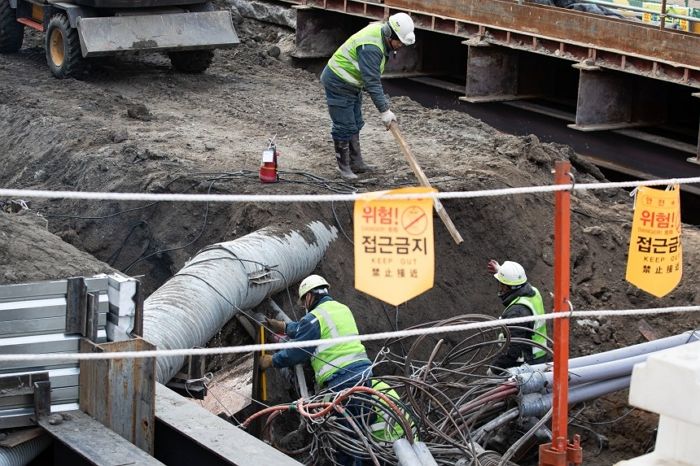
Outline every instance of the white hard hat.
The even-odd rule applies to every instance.
[[[330,286],[324,278],[319,275],[310,275],[301,282],[299,286],[299,300],[310,291],[316,288],[323,287],[329,288]]]
[[[516,286],[521,285],[527,282],[526,274],[524,268],[518,263],[511,261],[506,261],[500,265],[497,272],[494,276],[499,282],[509,286]]]
[[[390,26],[401,42],[405,45],[411,45],[415,43],[414,23],[411,17],[405,13],[401,12],[390,16],[388,21]]]

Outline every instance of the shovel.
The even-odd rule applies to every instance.
[[[431,187],[429,180],[418,164],[403,136],[399,128],[398,123],[392,122],[389,127],[389,129],[397,141],[411,168],[422,186],[427,187]],[[463,238],[458,231],[439,199],[434,198],[434,206],[437,213],[455,242],[459,244],[463,242]]]

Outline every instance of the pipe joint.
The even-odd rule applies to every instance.
[[[518,374],[516,377],[517,384],[521,395],[526,395],[534,393],[543,393],[548,383],[547,377],[541,371],[530,371],[532,372]]]
[[[524,419],[531,417],[535,417],[540,418],[548,412],[551,407],[551,396],[544,396],[538,393],[532,393],[520,397],[520,417]]]

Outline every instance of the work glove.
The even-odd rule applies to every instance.
[[[269,318],[265,318],[265,323],[266,327],[273,331],[275,333],[280,334],[284,334],[286,330],[286,325],[284,321]]]
[[[259,357],[258,365],[260,370],[264,371],[273,366],[272,365],[273,356],[269,354],[264,354]]]
[[[385,112],[381,113],[381,116],[382,122],[388,130],[389,129],[392,122],[397,122],[397,119],[395,114],[390,110],[386,110]]]
[[[500,267],[500,265],[497,261],[492,259],[492,261],[491,259],[487,265],[487,267],[488,271],[493,274],[497,273]]]

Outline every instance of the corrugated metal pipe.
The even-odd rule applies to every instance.
[[[172,278],[144,301],[143,337],[160,349],[174,349],[204,346],[237,312],[255,307],[268,297],[289,287],[311,273],[323,256],[331,242],[337,238],[337,228],[315,220],[300,229],[265,228],[230,242],[219,243],[203,249],[193,258]],[[157,365],[157,380],[165,384],[180,370],[185,357],[158,358]]]
[[[51,444],[51,436],[44,434],[40,436],[16,446],[17,447],[9,448],[0,447],[0,466],[23,466],[29,463]]]

